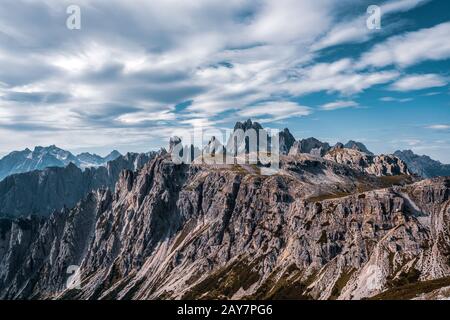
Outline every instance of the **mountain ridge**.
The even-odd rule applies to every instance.
[[[0,216],[0,299],[363,299],[387,296],[406,285],[416,286],[411,298],[435,294],[421,289],[423,283],[436,282],[442,284],[432,288],[446,293],[446,279],[450,277],[450,179],[445,177],[424,180],[410,172],[405,162],[393,155],[374,155],[359,144],[329,146],[316,139],[293,140],[289,132],[284,130],[280,147],[279,170],[271,175],[264,175],[261,164],[237,163],[220,165],[198,161],[191,163],[174,162],[170,152],[156,152],[151,159],[118,158],[109,164],[119,162],[108,186],[101,185],[105,174],[89,180],[100,184],[86,189],[72,197],[57,199],[58,190],[74,190],[85,182],[76,182],[74,176],[107,171],[111,166],[81,170],[72,163],[64,168],[53,168],[10,176],[0,183],[0,207],[10,212],[23,206],[15,216]],[[68,286],[68,266],[76,266],[80,281],[76,287]],[[26,200],[39,191],[35,199],[42,201],[46,213],[38,217],[33,210],[39,202]],[[236,127],[243,130],[259,126],[248,121]],[[170,139],[170,151],[183,141],[175,137]],[[54,199],[53,210],[46,209],[47,199]],[[48,177],[69,183],[53,183]],[[241,152],[248,153],[250,149],[240,147]],[[22,185],[15,182],[23,178]],[[73,200],[68,206],[63,202]]]
[[[439,176],[450,176],[450,164],[443,164],[436,160],[431,159],[428,155],[419,155],[415,154],[412,150],[405,150],[401,151],[399,150],[395,152],[394,151],[394,155],[406,162],[408,166],[412,172],[421,176],[425,178],[431,178]]]
[[[50,167],[66,167],[70,162],[83,169],[93,167],[103,166],[107,164],[107,162],[118,158],[121,154],[115,150],[106,156],[102,157],[95,154],[86,153],[82,153],[76,156],[70,152],[62,149],[54,145],[47,146],[49,147],[36,146],[33,151],[28,148],[21,151],[14,151],[6,155],[0,159],[0,181],[11,174],[29,172],[35,170],[41,170]]]
[[[450,275],[450,267],[445,259],[449,244],[432,245],[448,235],[448,205],[450,193],[450,180],[443,178],[383,187],[383,179],[355,170],[348,166],[307,154],[283,157],[280,175],[266,177],[232,166],[218,170],[204,165],[175,165],[167,154],[157,156],[137,172],[122,170],[115,192],[104,190],[91,193],[73,209],[55,213],[44,223],[32,218],[26,222],[26,229],[13,221],[1,231],[5,234],[1,247],[6,245],[8,254],[0,254],[0,297],[11,299],[23,298],[90,299],[197,299],[201,298],[266,299],[357,299],[373,297],[401,284],[400,280],[394,280],[397,274],[414,282],[443,278]],[[80,265],[81,283],[78,289],[65,288],[65,267],[70,264]],[[16,247],[7,247],[22,233],[26,240]],[[358,181],[373,189],[360,192]],[[364,240],[367,236],[375,242],[369,245]],[[14,252],[28,252],[19,258]],[[50,265],[50,251],[56,256]],[[23,278],[22,274],[33,274],[33,278]],[[428,219],[441,222],[429,225]],[[322,182],[319,190],[316,180]]]
[[[94,167],[83,170],[71,162],[65,167],[49,167],[42,170],[37,170],[11,175],[0,181],[0,217],[5,216],[12,216],[10,217],[32,215],[47,216],[56,210],[60,210],[65,207],[71,208],[90,192],[99,189],[107,189],[114,190],[117,181],[120,175],[123,170],[131,170],[135,171],[140,169],[158,153],[151,152],[146,154],[128,153],[108,162],[106,166]]]

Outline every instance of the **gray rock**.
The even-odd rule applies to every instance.
[[[420,156],[415,154],[410,150],[405,150],[403,151],[397,151],[393,154],[399,158],[407,164],[411,172],[420,176],[424,178],[430,178],[442,176],[450,176],[450,165],[446,164],[442,164],[441,162],[434,160],[429,157],[425,155]]]
[[[450,181],[444,178],[424,181],[408,185],[379,188],[382,180],[344,164],[305,154],[284,159],[281,174],[266,177],[232,166],[217,169],[204,165],[174,165],[168,155],[159,156],[137,171],[126,170],[121,173],[114,194],[107,191],[93,193],[71,210],[51,215],[44,223],[34,218],[20,228],[17,220],[1,223],[0,298],[108,299],[251,298],[272,299],[276,298],[357,299],[373,296],[403,285],[405,281],[426,281],[450,276],[449,255],[449,195]],[[80,265],[81,285],[79,289],[65,288],[66,269],[69,264]],[[360,194],[358,182],[363,182],[368,191]]]
[[[83,153],[76,156],[69,152],[53,145],[48,147],[36,147],[32,152],[29,148],[22,151],[15,151],[0,159],[0,181],[9,175],[28,172],[36,170],[42,170],[51,167],[65,167],[71,163],[83,169],[93,167],[106,166],[107,162],[117,159],[121,154],[116,151],[111,152],[108,156],[104,157],[88,153]]]
[[[352,140],[351,140],[344,145],[345,148],[352,149],[365,153],[369,155],[373,155],[373,153],[368,150],[364,144],[360,142],[356,142]]]
[[[14,217],[31,215],[48,215],[55,210],[60,210],[65,207],[70,208],[74,206],[91,191],[103,188],[107,188],[114,190],[117,181],[122,170],[135,170],[139,169],[152,158],[156,156],[156,152],[144,154],[137,154],[129,153],[114,160],[109,162],[106,167],[92,168],[88,168],[83,171],[72,163],[65,167],[57,167],[47,168],[41,171],[35,171],[13,175],[9,176],[0,182],[0,217],[5,216]]]
[[[391,155],[383,155],[375,156],[353,149],[338,149],[334,148],[324,156],[325,159],[349,166],[366,173],[378,176],[385,176],[408,175],[410,174],[406,165],[403,161],[396,157]]]
[[[306,154],[311,154],[320,157],[325,155],[330,149],[330,147],[328,143],[324,143],[312,137],[310,138],[309,138],[298,141],[295,142],[289,152],[290,155],[298,155],[303,153]]]
[[[279,133],[279,140],[280,154],[283,155],[287,155],[294,144],[295,143],[295,139],[291,133],[290,133],[289,129],[285,128],[284,130]]]

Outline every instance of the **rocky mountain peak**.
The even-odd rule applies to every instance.
[[[250,129],[253,129],[257,131],[261,130],[264,128],[257,122],[252,122],[251,118],[250,120],[249,118],[248,120],[242,123],[243,122],[237,122],[234,127],[234,131],[239,130],[237,129],[242,129],[244,132]]]
[[[104,158],[106,162],[111,161],[116,159],[122,155],[119,151],[115,150],[114,150],[111,152]]]
[[[382,155],[374,156],[358,150],[350,148],[333,148],[323,157],[326,159],[337,163],[346,165],[371,175],[380,176],[386,176],[409,175],[410,173],[405,162],[392,155]]]
[[[359,150],[357,151],[363,152],[370,155],[373,155],[373,153],[369,151],[363,143],[351,140],[345,144],[344,147],[350,149]]]
[[[296,140],[287,127],[284,130],[279,133],[279,140],[280,154],[285,155],[287,155],[294,144]]]
[[[181,142],[182,144],[182,141],[180,137],[176,136],[169,138],[169,151],[167,152],[171,153],[176,145],[180,144]]]
[[[412,173],[416,174],[424,178],[430,178],[440,176],[450,176],[450,164],[443,164],[440,162],[432,159],[428,156],[424,155],[419,155],[415,154],[412,150],[406,150],[402,151],[397,151],[393,154],[408,164],[408,167]]]
[[[449,245],[441,240],[449,238],[449,180],[444,178],[407,185],[379,188],[388,181],[359,171],[347,165],[308,155],[295,158],[286,157],[288,162],[282,174],[264,178],[247,168],[224,167],[219,170],[203,165],[176,165],[164,156],[158,156],[137,171],[122,170],[115,192],[103,191],[90,193],[73,208],[54,213],[44,221],[33,218],[9,220],[1,223],[0,254],[0,298],[93,299],[215,299],[219,298],[240,299],[358,299],[372,297],[401,287],[405,282],[411,285],[423,281],[444,279],[450,275],[448,260]],[[66,288],[67,265],[79,265],[82,283],[81,289]],[[344,154],[370,156],[354,149],[340,149]],[[365,191],[361,191],[359,183],[364,183]]]
[[[295,142],[289,152],[289,155],[298,155],[303,153],[306,154],[311,154],[320,157],[324,156],[330,149],[330,144],[322,142],[317,139],[313,137],[309,138],[300,140]]]

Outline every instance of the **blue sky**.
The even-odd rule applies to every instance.
[[[450,2],[441,0],[341,1],[262,0],[126,1],[2,0],[0,14],[0,154],[37,145],[57,145],[75,152],[88,151],[104,154],[115,148],[121,151],[146,151],[166,145],[168,140],[178,129],[201,125],[207,128],[230,128],[236,121],[251,118],[273,128],[289,127],[296,138],[316,137],[330,143],[360,140],[376,153],[391,153],[398,149],[411,149],[420,154],[426,154],[450,164],[450,40]],[[81,30],[67,30],[66,25],[66,9],[72,3],[81,7]],[[381,30],[369,30],[366,26],[368,5],[379,5],[382,13]]]

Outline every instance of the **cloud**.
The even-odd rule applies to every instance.
[[[308,107],[299,105],[293,102],[266,102],[246,108],[238,113],[241,118],[264,117],[257,120],[261,122],[275,121],[293,117],[306,116],[312,114],[312,109]]]
[[[447,79],[439,75],[435,74],[424,74],[422,75],[410,75],[402,78],[393,83],[390,87],[391,90],[398,91],[408,91],[419,90],[438,87],[442,87],[447,85]]]
[[[393,70],[369,72],[359,72],[354,69],[354,61],[351,59],[342,59],[331,63],[319,63],[300,71],[298,77],[295,81],[284,84],[285,87],[293,93],[298,95],[316,92],[325,91],[331,93],[340,93],[346,95],[350,95],[358,93],[375,85],[387,83],[395,79],[399,76],[399,72]]]
[[[398,102],[402,103],[409,102],[413,100],[412,98],[401,98],[387,97],[383,97],[378,100],[385,102]]]
[[[435,26],[431,28],[423,29],[392,37],[380,44],[375,45],[369,52],[363,54],[358,64],[359,69],[371,66],[376,67],[383,67],[395,64],[401,67],[405,67],[413,65],[426,60],[442,60],[450,57],[450,42],[447,40],[450,33],[450,22],[446,22]]]
[[[329,28],[336,3],[330,0],[316,2],[289,0],[274,1],[262,0],[251,3],[240,0],[223,1],[215,0],[200,0],[195,3],[172,1],[142,1],[125,2],[117,0],[102,2],[86,0],[78,1],[82,14],[82,30],[73,32],[65,28],[66,8],[70,1],[23,1],[4,0],[0,14],[1,27],[6,36],[0,35],[0,64],[5,67],[0,70],[0,94],[4,100],[24,104],[40,103],[49,105],[37,114],[29,115],[38,123],[51,108],[73,126],[90,128],[95,125],[104,126],[109,121],[112,125],[142,125],[138,118],[151,122],[175,120],[170,111],[175,105],[187,100],[193,101],[186,111],[191,111],[193,118],[200,116],[214,116],[224,111],[235,110],[284,94],[277,84],[285,80],[287,70],[311,59],[306,49],[315,38]],[[107,110],[110,106],[133,106],[128,108]],[[299,12],[305,12],[303,19],[298,19]],[[53,96],[44,96],[45,92],[52,92]],[[63,101],[63,97],[71,97],[70,101]],[[23,18],[23,24],[16,23]]]
[[[321,106],[320,109],[328,111],[346,108],[351,108],[359,106],[357,105],[359,104],[353,101],[335,101],[337,102],[328,103]]]
[[[432,0],[400,0],[396,1],[388,1],[384,4],[381,6],[382,10],[382,13],[387,13],[404,12],[425,4]]]
[[[0,16],[0,128],[1,148],[37,144],[55,144],[84,148],[123,145],[131,149],[148,148],[153,144],[160,145],[163,135],[169,135],[177,128],[201,124],[209,126],[240,117],[256,117],[265,122],[309,115],[314,110],[296,103],[300,97],[314,93],[340,95],[341,103],[350,103],[354,96],[378,85],[388,85],[400,77],[397,65],[407,65],[411,61],[394,57],[381,70],[372,58],[366,61],[339,55],[324,59],[314,47],[317,42],[325,47],[341,43],[368,41],[374,37],[365,26],[365,14],[354,9],[354,2],[329,0],[314,1],[286,0],[229,1],[215,0],[182,1],[170,0],[101,1],[78,0],[82,14],[82,30],[70,31],[65,27],[66,9],[72,0],[3,0]],[[443,30],[425,29],[419,36],[409,33],[399,38],[394,37],[367,53],[395,49],[399,42],[416,40],[426,47],[413,50],[423,52],[412,60],[446,57],[445,24]],[[387,14],[409,10],[427,2],[419,0],[396,0],[382,3],[382,10]],[[331,104],[325,110],[345,107]],[[338,18],[346,11],[345,21]],[[437,42],[429,38],[440,36]],[[176,107],[188,101],[182,108]]]
[[[436,130],[446,130],[450,129],[450,125],[438,124],[434,124],[436,125],[431,125],[426,127],[426,128]]]
[[[0,99],[7,101],[22,103],[31,103],[35,104],[54,103],[59,103],[64,102],[69,100],[71,95],[58,92],[25,92],[9,91],[0,97]]]
[[[325,31],[332,21],[332,16],[330,11],[333,7],[333,1],[328,0],[316,1],[279,0],[275,1],[263,1],[262,9],[255,15],[249,26],[249,36],[256,42],[285,43],[288,41],[303,41],[314,40],[316,36]]]
[[[318,50],[333,46],[350,43],[362,43],[367,41],[383,32],[389,31],[392,27],[388,26],[382,26],[382,31],[367,29],[366,22],[368,16],[367,14],[363,14],[349,21],[339,22],[316,43],[312,46],[313,50]],[[388,16],[395,13],[407,11],[429,2],[429,0],[398,0],[396,1],[389,1],[381,5],[380,7],[382,15],[382,21]]]

